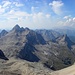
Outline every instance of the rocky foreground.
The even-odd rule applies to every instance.
[[[12,59],[5,61],[0,59],[0,75],[52,75],[50,73],[53,71],[49,69],[42,64],[40,63],[42,62],[36,63],[38,62],[30,62],[23,60],[10,58]]]
[[[33,62],[24,61],[26,60],[15,59],[11,58],[11,59],[6,61],[1,59],[0,60],[0,75],[75,75],[75,65],[73,65],[67,68],[61,69],[63,70],[53,71],[51,70],[46,67],[42,64],[40,63],[42,62],[36,63],[38,62],[31,63]]]

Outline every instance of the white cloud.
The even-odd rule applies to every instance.
[[[48,4],[52,7],[52,11],[53,10],[55,14],[60,15],[62,12],[62,6],[65,4],[61,1],[54,1],[51,3]]]
[[[11,3],[10,1],[2,1],[0,5],[0,15],[5,13],[6,10],[8,10]]]
[[[46,17],[49,18],[50,18],[51,15],[50,14],[46,14]]]
[[[24,4],[16,2],[13,2],[13,3],[16,7],[20,7],[24,6]]]
[[[5,11],[5,9],[1,7],[3,6],[0,5],[0,14],[4,13]]]
[[[69,16],[64,16],[64,19],[68,19],[71,18],[71,15],[67,15]]]
[[[75,21],[75,17],[74,16],[73,21]]]
[[[32,16],[33,26],[34,24],[36,28],[37,26],[36,30],[38,28],[48,28],[52,27],[52,19],[50,15],[49,14],[45,14],[42,12],[38,12],[40,13],[36,13],[32,14]]]
[[[4,14],[0,15],[2,18],[6,19],[8,20],[3,20],[1,23],[3,26],[4,29],[4,22],[5,23],[9,25],[12,25],[13,28],[13,25],[17,24],[15,23],[19,24],[24,27],[28,27],[36,29],[39,28],[50,28],[56,25],[58,23],[56,21],[58,20],[56,19],[57,20],[53,19],[51,15],[47,13],[46,15],[44,12],[36,12],[36,9],[38,9],[38,7],[31,7],[32,13],[29,14],[28,12],[22,11],[18,9],[18,5],[17,7],[15,2],[14,4],[14,6],[12,2],[11,6],[13,6],[12,8],[13,9],[8,10],[8,7],[7,9],[6,7],[7,7],[11,4],[9,2],[7,3],[2,4],[4,5],[0,5],[0,13],[2,13]],[[75,18],[70,19],[69,17],[68,19],[68,16],[63,17],[67,19],[66,21],[60,21],[58,25],[66,25],[71,24],[72,20],[73,21],[72,25],[74,25],[75,21]],[[8,26],[6,25],[5,27],[9,27],[8,28],[12,26]],[[5,14],[4,12],[7,10],[9,11],[6,12]]]
[[[23,26],[23,27],[30,27],[30,28],[37,29],[37,28],[50,28],[50,25],[52,27],[51,23],[52,23],[52,19],[50,14],[44,14],[43,12],[34,13],[30,14],[26,12],[20,11],[19,10],[18,11],[12,10],[10,12],[6,13],[6,14],[2,15],[3,17],[5,17],[7,20],[6,21],[9,24],[13,25],[17,23],[17,24],[20,24],[21,26]],[[7,26],[8,28],[10,28]],[[7,18],[6,17],[7,17]],[[3,23],[3,22],[2,22]]]
[[[39,12],[39,7],[35,7],[33,5],[31,8],[32,13],[35,13]]]
[[[3,2],[3,6],[1,7],[6,7],[12,3],[9,1],[3,1],[2,4]]]
[[[0,24],[0,28],[5,28],[3,27],[8,28],[12,28],[16,23],[19,24],[24,27],[28,27],[36,29],[39,28],[50,28],[50,24],[52,27],[51,22],[52,22],[51,15],[49,14],[45,14],[45,13],[41,11],[40,13],[39,11],[39,7],[31,7],[31,8],[30,12],[32,9],[32,12],[30,13],[23,11],[18,7],[20,7],[24,5],[19,2],[12,2],[12,0],[3,0],[0,4],[0,22],[1,20]]]
[[[58,26],[66,26],[71,27],[75,27],[75,17],[65,16],[64,18],[66,19],[62,19],[59,21],[57,23]]]
[[[36,13],[32,14],[33,21],[36,23],[37,21],[40,22],[41,20],[42,18],[43,20],[43,16],[44,17],[42,12],[38,12],[40,13]]]
[[[34,13],[35,7],[32,6],[31,9],[32,13],[33,11]]]
[[[11,10],[10,11],[2,16],[7,17],[7,19],[19,19],[27,17],[32,15],[30,14],[29,14],[26,12],[21,11],[17,10],[19,11]]]
[[[18,7],[24,6],[24,5],[18,2],[14,2],[6,0],[3,0],[0,4],[0,16],[2,14],[6,14],[7,13],[12,9],[18,10]],[[10,8],[10,9],[9,10],[9,8]]]

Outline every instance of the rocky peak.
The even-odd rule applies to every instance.
[[[42,34],[39,34],[36,32],[32,30],[30,30],[26,37],[28,41],[30,44],[35,44],[33,45],[38,44],[46,44],[46,43],[42,36],[40,35]]]
[[[20,26],[18,24],[14,26],[12,30],[20,30]]]
[[[14,26],[11,31],[14,32],[19,33],[20,31],[20,33],[26,30],[24,29],[26,28],[20,27],[18,24]]]
[[[6,30],[2,30],[0,34],[0,38],[1,37],[5,36],[8,32]]]
[[[26,30],[30,30],[27,26],[25,29]]]
[[[57,40],[60,44],[65,44],[63,45],[67,44],[68,48],[71,49],[71,46],[74,45],[74,44],[66,34],[64,35],[59,37]]]

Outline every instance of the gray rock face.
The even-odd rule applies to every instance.
[[[33,45],[38,44],[46,44],[46,43],[42,36],[39,34],[33,31],[30,31],[28,35],[27,33],[27,37],[26,35],[28,42],[31,44],[35,44]]]
[[[28,43],[26,43],[24,48],[20,51],[18,57],[21,57],[19,58],[24,59],[31,62],[38,62],[40,60],[34,53],[36,49],[34,48],[36,47],[34,47]]]
[[[0,50],[0,59],[8,60],[8,59],[4,54],[2,50]]]
[[[0,38],[0,48],[3,52],[5,55],[5,56],[9,58],[14,57],[26,60],[32,62],[36,62],[40,61],[48,67],[54,70],[62,69],[63,68],[73,64],[75,60],[74,61],[75,56],[73,52],[74,50],[73,51],[71,50],[73,45],[75,44],[72,42],[71,41],[67,36],[61,36],[56,32],[50,31],[52,32],[48,31],[50,32],[46,31],[45,32],[43,31],[41,32],[42,34],[39,33],[29,29],[30,28],[20,28],[17,24],[11,31],[7,33],[4,37]],[[55,41],[55,42],[53,41],[54,39]]]

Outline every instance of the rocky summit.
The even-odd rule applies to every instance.
[[[36,71],[40,71],[41,74],[40,75],[50,75],[50,72],[55,70],[59,70],[67,67],[73,64],[74,64],[75,60],[74,57],[75,59],[75,43],[72,42],[67,35],[62,35],[58,32],[51,30],[32,30],[28,28],[24,28],[19,26],[19,25],[14,26],[8,33],[6,30],[3,30],[0,34],[0,60],[1,60],[0,62],[4,62],[0,64],[1,68],[1,73],[4,73],[8,75],[23,75],[25,74],[23,73],[25,70],[23,72],[24,67],[28,70],[28,68],[29,68],[32,74],[30,74],[31,75],[39,75],[36,73],[39,73]],[[11,72],[11,74],[9,71],[9,67],[11,67],[13,68],[10,68]],[[3,68],[6,68],[4,72]],[[26,67],[26,63],[28,67],[27,68]],[[26,75],[30,75],[29,74],[27,74],[25,73]],[[45,73],[44,71],[45,69],[46,71]],[[35,70],[35,71],[32,70],[36,69]],[[39,64],[40,66],[37,65]],[[4,63],[4,67],[3,65]],[[43,71],[43,74],[42,73]],[[19,73],[21,74],[18,74]]]

